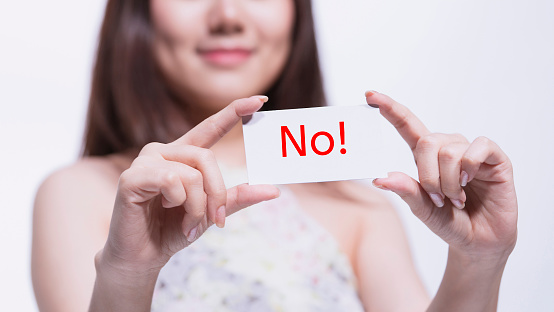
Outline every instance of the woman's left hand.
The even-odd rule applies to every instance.
[[[400,196],[410,207],[413,213],[420,219],[434,232],[458,252],[475,259],[505,260],[514,248],[517,236],[517,212],[518,208],[513,179],[512,166],[510,160],[497,144],[485,137],[479,137],[470,143],[466,138],[458,134],[449,134],[431,133],[425,126],[410,110],[385,95],[370,90],[366,95],[367,104],[378,106],[382,115],[394,126],[411,148],[418,170],[419,182],[402,173],[390,173],[388,177],[375,179],[373,183],[376,187],[392,191]]]

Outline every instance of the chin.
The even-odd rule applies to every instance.
[[[259,68],[245,67],[239,68],[232,70],[222,70],[209,67],[200,67],[193,71],[181,71],[186,74],[180,77],[178,85],[179,92],[184,99],[189,99],[195,102],[189,105],[203,105],[202,110],[208,112],[214,113],[222,109],[237,99],[249,97],[255,95],[263,95],[270,87],[275,80],[278,71]]]
[[[212,88],[206,89],[202,92],[198,92],[196,97],[199,101],[196,103],[192,103],[192,105],[202,105],[204,110],[205,110],[211,114],[213,114],[226,107],[235,100],[252,96],[260,94],[262,92],[256,92],[253,90],[242,90],[239,88],[221,87],[213,86]]]
[[[208,103],[221,103],[216,105],[221,109],[237,99],[248,97],[255,95],[261,95],[268,89],[263,85],[253,84],[253,80],[235,79],[216,79],[209,81],[212,83],[205,83],[202,91],[199,95],[199,99],[206,99]]]

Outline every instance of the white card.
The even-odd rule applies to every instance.
[[[380,132],[380,110],[364,105],[359,106],[338,106],[258,112],[243,118],[243,128],[249,184],[285,184],[373,178],[386,176],[387,170],[380,165],[384,152]]]

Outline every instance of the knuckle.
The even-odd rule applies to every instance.
[[[189,211],[186,212],[190,214],[189,215],[196,219],[200,219],[204,217],[206,215],[207,209],[207,199],[205,195],[206,194],[202,195],[202,201],[200,205],[196,207],[194,207]]]
[[[248,190],[246,185],[242,184],[241,184],[236,187],[236,193],[231,198],[233,204],[237,207],[243,207],[242,202],[243,204],[244,199],[244,195]]]
[[[215,155],[213,151],[209,149],[201,149],[200,152],[200,158],[203,160],[215,160]]]
[[[401,112],[397,113],[399,114],[398,118],[393,125],[396,128],[402,128],[407,126],[410,122],[410,116],[405,112]],[[395,105],[394,103],[393,105]]]
[[[196,170],[193,170],[187,173],[187,178],[189,182],[190,183],[194,185],[201,185],[203,177],[200,171]]]
[[[176,184],[180,182],[180,180],[179,175],[172,171],[168,171],[164,173],[162,177],[162,184],[167,185],[171,185]]]
[[[139,154],[140,155],[144,155],[153,153],[159,151],[160,147],[164,144],[157,142],[153,142],[146,144],[141,150]]]
[[[214,131],[219,138],[222,138],[226,133],[225,129],[224,129],[216,122],[215,117],[214,119],[213,116],[206,119],[206,120],[208,124]]]
[[[437,191],[440,189],[440,185],[438,179],[439,178],[432,177],[428,175],[424,175],[420,176],[420,184],[423,188],[425,190],[429,192],[430,191]]]
[[[124,171],[123,172],[120,176],[119,179],[119,185],[122,186],[128,186],[133,179],[133,168],[132,170],[131,168]]]
[[[196,207],[196,209],[193,209],[189,212],[187,212],[190,216],[196,219],[199,219],[203,217],[206,213],[206,208],[204,207]]]
[[[217,187],[214,191],[214,196],[221,199],[221,200],[225,200],[227,196],[227,191],[225,187]]]
[[[442,160],[447,161],[454,161],[458,159],[459,158],[459,154],[458,149],[453,146],[449,145],[450,146],[445,146],[441,148],[439,152],[439,156]]]
[[[438,190],[440,187],[440,180],[439,175],[434,173],[430,170],[419,168],[418,172],[420,185],[427,191],[431,190]]]
[[[416,144],[416,150],[421,151],[426,151],[431,150],[439,146],[440,142],[437,136],[433,134],[429,134],[421,137]]]
[[[148,165],[149,161],[148,157],[147,157],[143,155],[139,155],[138,157],[134,159],[131,165],[131,168],[136,168],[134,167],[142,168],[146,167]]]
[[[510,161],[509,160],[506,162],[499,169],[499,176],[505,181],[512,181],[513,179],[513,168]]]
[[[506,166],[509,170],[511,173],[513,170],[513,165],[511,159],[508,157],[506,157],[504,162]]]
[[[462,162],[464,165],[465,166],[469,166],[473,167],[479,165],[479,163],[473,156],[465,154],[462,158]]]
[[[118,183],[117,193],[117,197],[121,196],[127,201],[134,202],[143,200],[142,195],[140,181],[137,180],[138,173],[134,170],[130,168],[126,170],[120,175]]]
[[[456,185],[448,184],[446,184],[441,186],[441,189],[445,196],[446,196],[450,198],[454,198],[454,199],[458,198],[462,188]]]
[[[484,136],[480,136],[475,139],[475,142],[479,142],[478,143],[487,145],[491,143],[491,140],[488,138]]]

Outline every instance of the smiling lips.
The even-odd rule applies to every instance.
[[[248,60],[251,55],[253,54],[253,50],[249,49],[239,48],[226,49],[222,48],[199,50],[199,55],[206,61],[210,64],[220,67],[231,68],[240,65]]]

